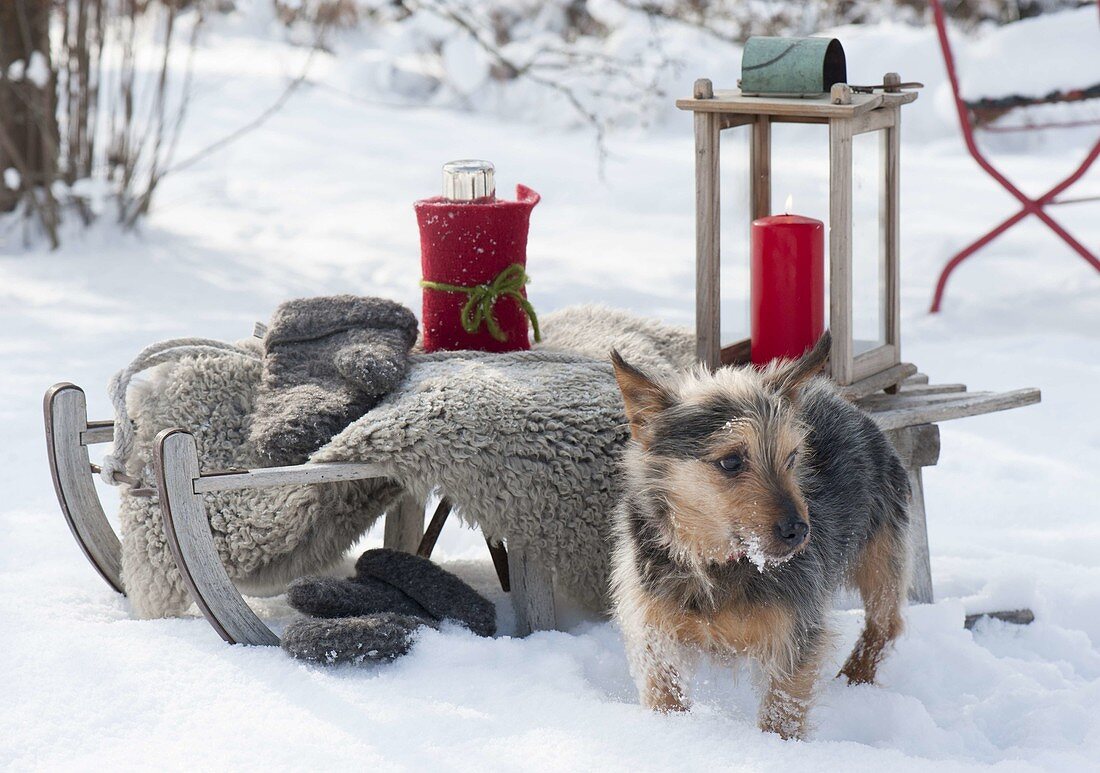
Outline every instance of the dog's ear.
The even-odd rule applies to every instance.
[[[626,362],[616,350],[611,350],[610,356],[618,386],[623,396],[627,417],[630,423],[631,435],[646,447],[649,439],[647,426],[654,416],[670,407],[673,401],[668,391],[645,373]]]
[[[826,330],[813,348],[798,359],[782,362],[766,370],[764,374],[764,382],[767,388],[793,402],[797,400],[799,390],[803,384],[822,370],[827,364],[831,347],[831,334]]]

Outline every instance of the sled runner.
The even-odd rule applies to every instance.
[[[94,486],[93,469],[88,450],[90,445],[108,443],[113,440],[113,421],[88,421],[85,392],[76,385],[66,382],[54,385],[46,393],[44,400],[44,414],[47,449],[52,479],[61,510],[78,545],[95,570],[114,591],[125,594],[121,581],[121,548],[119,540],[108,521]]]

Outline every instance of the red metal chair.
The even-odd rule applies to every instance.
[[[1094,143],[1082,162],[1069,176],[1037,198],[1028,197],[992,165],[979,148],[974,137],[975,130],[972,106],[963,99],[959,85],[954,58],[948,37],[945,15],[940,0],[930,0],[939,39],[964,139],[968,150],[979,166],[1021,203],[1020,210],[954,256],[944,267],[939,277],[930,311],[934,314],[940,310],[948,278],[955,268],[970,256],[1029,215],[1035,215],[1094,268],[1100,273],[1100,260],[1069,233],[1044,210],[1051,205],[1071,202],[1055,198],[1080,179],[1100,155],[1100,138]],[[1049,128],[1049,124],[1042,127],[1023,127],[1028,128]]]

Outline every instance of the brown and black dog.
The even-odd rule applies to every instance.
[[[806,715],[829,641],[828,617],[837,587],[848,584],[858,588],[866,608],[866,628],[841,673],[853,682],[872,682],[886,647],[902,630],[901,608],[908,584],[909,487],[906,474],[889,441],[867,415],[840,397],[829,380],[814,377],[825,364],[830,343],[828,333],[800,360],[779,362],[759,372],[751,367],[693,371],[670,383],[658,382],[611,353],[634,439],[624,458],[624,495],[616,512],[612,593],[641,700],[646,706],[664,711],[686,709],[686,687],[694,661],[700,653],[725,660],[745,655],[758,660],[768,681],[760,711],[760,727],[789,738],[805,735]]]

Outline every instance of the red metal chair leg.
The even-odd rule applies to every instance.
[[[1037,217],[1041,220],[1069,246],[1073,249],[1095,269],[1100,273],[1100,260],[1083,245],[1070,234],[1043,209],[1039,208],[1035,213]]]
[[[1021,210],[956,254],[943,268],[938,279],[930,311],[937,314],[940,310],[948,279],[954,270],[966,259],[1030,214],[1026,208]]]
[[[948,40],[945,17],[940,0],[930,0],[940,43],[966,147],[979,166],[1021,203],[1022,209],[954,256],[945,266],[939,275],[930,312],[935,313],[940,310],[948,279],[955,268],[974,253],[1030,214],[1034,214],[1096,270],[1100,272],[1100,260],[1051,217],[1043,208],[1054,203],[1055,197],[1075,183],[1100,156],[1100,139],[1095,143],[1078,167],[1067,177],[1037,199],[1028,197],[994,167],[977,146],[968,110],[960,92],[953,54]]]
[[[1051,203],[1055,203],[1054,200],[1059,194],[1072,185],[1087,171],[1100,155],[1100,139],[1098,139],[1081,163],[1074,171],[1074,172],[1057,185],[1050,189],[1047,193],[1040,197],[1040,201],[1045,204]]]

